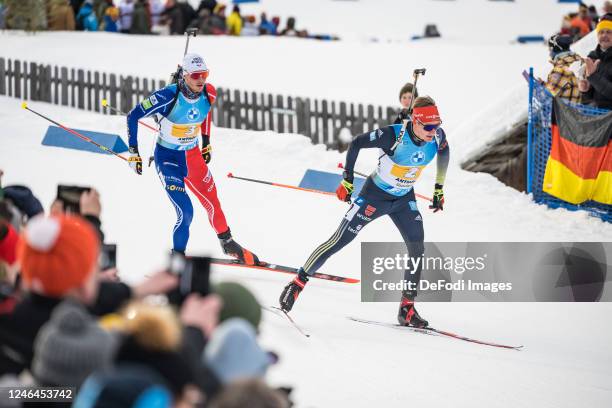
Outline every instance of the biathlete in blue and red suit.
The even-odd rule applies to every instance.
[[[173,251],[184,253],[189,239],[189,229],[193,215],[193,207],[186,191],[186,187],[196,196],[207,212],[209,221],[220,241],[224,253],[251,265],[259,262],[257,256],[234,241],[218,198],[215,183],[210,170],[207,165],[211,159],[210,137],[212,106],[216,97],[216,91],[213,85],[206,83],[209,71],[202,57],[196,54],[187,54],[183,59],[182,73],[177,82],[156,91],[129,112],[127,119],[129,142],[129,165],[138,175],[142,174],[142,160],[139,154],[137,137],[138,121],[144,117],[156,115],[159,126],[159,133],[154,154],[157,173],[166,192],[176,211],[177,220],[173,230]],[[197,147],[200,135],[202,140],[202,148]]]
[[[443,209],[444,200],[443,187],[449,160],[449,148],[438,110],[432,97],[418,97],[415,102],[413,112],[407,123],[406,131],[400,141],[402,124],[395,124],[355,137],[351,143],[347,153],[344,178],[336,192],[340,200],[349,202],[353,189],[353,170],[360,148],[379,148],[381,155],[377,168],[367,179],[359,196],[355,199],[332,237],[315,249],[297,275],[283,290],[280,297],[280,305],[283,310],[290,311],[309,278],[325,263],[328,258],[352,241],[361,230],[371,221],[384,215],[388,215],[399,230],[412,257],[420,257],[424,251],[424,232],[422,218],[417,206],[413,186],[426,166],[437,156],[437,172],[432,205],[430,207],[436,212]],[[417,290],[407,290],[402,293],[398,318],[399,324],[421,327],[426,327],[429,323],[419,316],[414,305],[414,299],[417,294]],[[422,262],[414,271],[406,270],[404,278],[417,288],[420,280]]]

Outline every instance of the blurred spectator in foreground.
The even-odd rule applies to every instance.
[[[256,24],[256,17],[253,15],[249,15],[244,18],[244,22],[243,27],[241,31],[241,36],[255,36],[259,35],[259,29],[257,25]]]
[[[603,14],[605,14],[612,13],[612,1],[609,0],[605,2],[603,6]]]
[[[241,408],[246,407],[269,408],[287,408],[291,406],[286,396],[279,391],[271,388],[262,381],[257,379],[249,379],[235,382],[224,389],[210,404],[210,408]]]
[[[146,4],[146,0],[136,0],[132,17],[132,24],[130,30],[130,34],[151,34],[150,20]]]
[[[266,13],[262,13],[260,17],[260,20],[259,31],[261,35],[277,35],[277,25],[276,25],[271,21],[267,19],[267,17]]]
[[[48,29],[52,31],[75,31],[75,16],[72,8],[70,5],[69,0],[51,0],[49,5],[48,22]]]
[[[34,343],[34,358],[32,364],[32,373],[38,386],[53,387],[67,386],[79,388],[88,376],[96,370],[110,368],[119,342],[117,336],[102,329],[83,305],[72,301],[64,301],[55,308],[49,321],[42,326]]]
[[[239,6],[235,5],[232,10],[226,21],[227,27],[227,34],[234,36],[240,36],[242,31],[243,23],[242,17],[240,14],[240,10]]]
[[[21,284],[26,293],[9,314],[0,314],[0,375],[7,373],[18,373],[30,366],[33,358],[34,340],[42,325],[48,321],[53,310],[63,301],[67,299],[80,303],[97,315],[113,312],[126,300],[133,297],[138,298],[157,293],[165,293],[177,285],[177,277],[162,270],[134,287],[130,287],[120,282],[102,282],[98,279],[100,247],[98,234],[88,221],[76,216],[55,216],[49,217],[39,216],[29,221],[27,227],[20,238],[17,248],[18,260],[21,266]]]
[[[120,14],[120,21],[119,28],[122,33],[129,33],[131,28],[132,20],[132,15],[134,8],[135,4],[135,0],[121,0],[118,7]]]
[[[595,50],[591,51],[585,61],[585,79],[579,80],[579,88],[582,93],[583,103],[588,103],[600,108],[608,109],[612,109],[612,13],[602,16],[596,28],[597,34],[598,44]]]
[[[90,31],[94,32],[98,30],[98,22],[93,5],[93,0],[86,0],[79,11],[76,17],[76,21],[82,26],[84,31]]]
[[[547,89],[553,94],[574,103],[580,103],[581,99],[581,94],[578,88],[578,80],[575,74],[583,63],[582,57],[570,50],[570,46],[572,42],[571,36],[555,35],[549,39],[548,43],[550,54],[550,61],[554,66],[548,75],[546,83]]]

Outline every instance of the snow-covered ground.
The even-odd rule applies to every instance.
[[[262,332],[262,344],[281,353],[281,363],[269,372],[273,384],[295,384],[298,406],[399,406],[554,407],[607,407],[612,397],[612,331],[609,324],[611,304],[515,303],[428,303],[421,306],[422,313],[439,327],[492,341],[526,345],[521,353],[350,322],[347,316],[393,321],[398,305],[390,303],[360,304],[360,286],[312,280],[291,314],[312,336],[307,340],[278,316],[265,311]],[[280,263],[300,266],[312,249],[332,233],[346,210],[346,204],[325,196],[241,182],[223,177],[228,172],[297,185],[306,168],[333,171],[341,155],[310,144],[305,137],[215,128],[212,166],[223,206],[236,238],[263,258]],[[143,176],[132,174],[123,162],[114,157],[42,146],[40,142],[48,123],[21,109],[17,100],[0,97],[0,160],[6,184],[19,183],[29,184],[47,206],[53,200],[57,183],[93,185],[100,190],[103,203],[103,222],[108,241],[118,243],[118,262],[123,279],[136,282],[145,274],[165,264],[175,213],[163,193],[153,169],[147,167]],[[489,176],[451,170],[447,193],[448,205],[443,213],[433,215],[420,203],[428,240],[435,241],[581,241],[612,241],[612,227],[580,214],[546,210]],[[369,225],[353,242],[324,266],[322,272],[359,277],[361,242],[402,240],[392,224],[385,218]],[[237,280],[252,288],[263,305],[275,305],[288,275],[219,267],[214,272],[214,280]],[[29,105],[72,127],[124,133],[124,119],[105,116],[33,102]],[[221,255],[220,247],[204,213],[197,205],[188,253]],[[141,135],[143,150],[148,149],[151,136],[143,128]],[[418,184],[424,192],[430,189],[431,179]]]
[[[323,42],[284,38],[225,38],[197,37],[190,48],[205,55],[215,86],[388,105],[397,104],[397,91],[415,68],[425,66],[429,71],[419,82],[421,94],[430,94],[438,101],[451,147],[451,162],[445,187],[446,207],[442,213],[432,214],[420,201],[427,241],[612,241],[612,227],[585,214],[545,208],[488,175],[463,172],[458,164],[525,112],[526,94],[522,70],[534,65],[539,76],[547,74],[547,48],[541,44],[519,45],[510,42],[519,34],[553,34],[563,14],[577,7],[548,0],[519,0],[512,2],[461,0],[454,2],[426,0],[398,1],[262,0],[260,5],[243,5],[245,15],[265,9],[269,15],[297,15],[299,27],[341,35],[342,42]],[[262,343],[281,353],[281,363],[269,372],[272,383],[296,385],[295,396],[299,407],[355,406],[510,407],[608,407],[612,398],[611,304],[547,303],[423,303],[421,313],[439,327],[492,341],[526,345],[521,353],[350,322],[347,315],[393,322],[398,304],[360,304],[360,286],[312,280],[291,314],[312,336],[307,340],[279,317],[264,311]],[[227,172],[296,185],[307,168],[334,172],[343,155],[312,144],[303,136],[214,128],[212,169],[225,213],[237,240],[268,261],[298,266],[335,230],[347,206],[333,198],[227,179]],[[28,184],[48,207],[59,183],[93,185],[102,193],[104,230],[108,241],[118,243],[118,262],[122,277],[132,283],[165,263],[175,214],[151,167],[141,177],[130,172],[125,163],[113,157],[41,146],[48,123],[21,109],[19,100],[0,97],[0,167],[5,171],[4,184]],[[166,79],[182,56],[184,38],[123,36],[100,33],[38,33],[0,32],[0,56],[119,73]],[[360,242],[401,241],[391,221],[382,219],[369,225],[358,238],[324,266],[323,272],[359,278]],[[31,101],[30,106],[71,127],[125,135],[125,120]],[[265,306],[275,304],[288,275],[220,267],[215,269],[214,280],[237,280],[249,286]],[[188,253],[221,255],[220,247],[203,211],[197,204]],[[438,23],[443,39],[412,42],[407,40],[430,22]],[[418,192],[430,196],[434,177],[430,167],[416,186]],[[376,161],[375,152],[363,152],[356,167],[368,172]],[[142,157],[148,157],[152,134],[140,129]]]

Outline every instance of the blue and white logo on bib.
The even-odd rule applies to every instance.
[[[199,115],[199,110],[195,108],[191,108],[187,113],[187,116],[189,120],[195,120]]]
[[[411,155],[411,159],[412,163],[417,164],[424,162],[425,156],[424,152],[420,151],[416,151]]]

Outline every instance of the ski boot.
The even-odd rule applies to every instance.
[[[225,232],[218,235],[224,254],[231,256],[235,258],[242,263],[253,266],[254,265],[258,265],[260,262],[257,256],[248,250],[242,247],[232,237],[230,229]]]
[[[415,307],[414,302],[414,297],[408,296],[403,293],[400,305],[398,315],[398,321],[400,325],[404,326],[408,326],[420,328],[428,327],[428,322],[420,316]]]
[[[297,275],[291,282],[286,285],[281,294],[279,301],[281,309],[288,313],[291,310],[296,300],[308,281],[308,276],[301,267]]]

